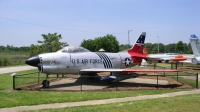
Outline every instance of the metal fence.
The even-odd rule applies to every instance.
[[[16,89],[17,90],[23,87],[26,87],[38,84],[41,85],[43,80],[47,79],[46,78],[46,75],[42,73],[38,72],[34,72],[32,73],[22,74],[18,74],[14,73],[11,75],[13,78],[13,89]],[[55,74],[57,75],[52,75],[48,76],[48,80],[54,80],[60,77],[64,77],[63,73],[62,75]]]
[[[75,75],[74,74],[73,77],[69,77],[73,75],[68,74],[59,74],[53,74],[48,76],[48,80],[50,81],[50,88],[42,88],[42,84],[43,80],[46,80],[46,74],[45,74],[38,72],[23,74],[12,74],[13,78],[13,89],[18,90],[24,89],[33,90],[39,90],[44,89],[49,90],[53,88],[59,90],[59,89],[63,90],[67,90],[71,91],[76,90],[80,91],[89,90],[98,90],[96,89],[103,90],[120,90],[123,86],[123,89],[126,88],[125,90],[129,89],[133,87],[153,87],[158,89],[159,88],[167,87],[172,88],[176,86],[177,85],[170,84],[166,85],[162,85],[159,81],[166,77],[178,81],[183,84],[189,84],[193,86],[194,87],[198,88],[198,73],[191,73],[183,71],[180,72],[159,72],[158,74],[152,73],[148,73],[148,75],[144,74],[146,73],[139,74],[141,73],[134,74],[136,73],[129,73],[129,75],[120,75],[116,76],[117,79],[113,82],[109,84],[108,83],[110,82],[102,81],[100,76],[89,76],[85,75],[81,76]],[[140,85],[138,82],[131,82],[127,83],[130,86],[124,85],[125,83],[125,82],[118,80],[121,79],[132,78],[136,76],[136,75],[140,77],[145,78],[147,75],[150,79],[154,79],[154,83],[152,84],[145,84],[141,81]],[[142,64],[144,65],[139,66],[135,66],[134,69],[166,69],[166,67],[164,67],[158,66],[155,62],[154,64],[148,65]],[[174,63],[172,62],[168,68],[172,69],[176,69],[181,66],[183,66],[183,63]],[[60,80],[65,80],[63,81],[58,81]],[[60,83],[55,83],[57,82],[62,82]],[[105,88],[109,88],[110,89],[105,89]]]
[[[121,90],[131,90],[135,89],[140,88],[152,87],[156,89],[163,88],[174,88],[179,86],[181,85],[173,84],[164,84],[166,85],[161,84],[160,80],[162,80],[167,77],[168,78],[178,81],[182,84],[186,84],[188,83],[194,87],[198,88],[198,73],[177,72],[173,73],[159,73],[159,75],[151,75],[139,74],[120,75],[116,76],[117,79],[113,82],[101,81],[101,77],[99,76],[83,76],[73,75],[73,78],[68,75],[49,75],[48,79],[51,83],[49,88],[42,88],[42,81],[46,79],[46,75],[38,72],[34,72],[36,73],[22,74],[14,74],[13,77],[13,89],[18,90],[51,90],[60,91],[64,90],[71,91],[88,91],[86,90],[92,91],[96,91],[96,90],[100,91]],[[154,82],[149,84],[143,83],[134,82],[133,78],[137,75],[140,77],[145,79],[146,75],[149,78],[154,80]],[[133,79],[127,82],[121,81],[118,79]],[[183,79],[188,79],[189,81],[185,80]]]

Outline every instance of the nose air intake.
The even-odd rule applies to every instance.
[[[38,66],[40,63],[40,61],[39,56],[35,56],[31,57],[25,61],[25,63],[31,66],[38,67]]]

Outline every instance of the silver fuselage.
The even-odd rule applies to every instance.
[[[41,68],[43,73],[52,74],[52,73],[57,74],[63,74],[70,73],[79,74],[80,70],[83,69],[94,69],[92,68],[101,69],[108,69],[125,68],[134,65],[130,55],[126,52],[113,53],[99,52],[93,52],[87,51],[89,52],[68,53],[57,51],[59,52],[42,54],[39,55]],[[131,61],[129,62],[128,63],[124,60],[128,58]]]

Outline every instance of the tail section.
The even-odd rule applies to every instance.
[[[200,55],[200,41],[198,37],[194,34],[195,35],[191,35],[190,42],[194,56],[197,57],[199,57]]]
[[[133,45],[131,49],[127,50],[130,52],[141,53],[143,54],[143,49],[146,35],[146,32],[142,32],[141,34],[134,45]]]
[[[148,48],[144,48],[143,51],[144,54],[147,58],[149,55],[147,49]]]
[[[145,57],[145,56],[143,52],[144,45],[146,34],[146,32],[142,32],[141,34],[135,43],[132,47],[132,48],[127,51],[131,56],[131,57],[134,62],[135,63],[140,64]]]

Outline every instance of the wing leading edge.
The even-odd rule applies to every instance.
[[[143,70],[139,69],[132,69],[126,68],[128,69],[81,69],[80,71],[81,73],[94,72],[177,72],[181,71],[177,69],[156,69],[158,70],[152,69],[141,69]]]

